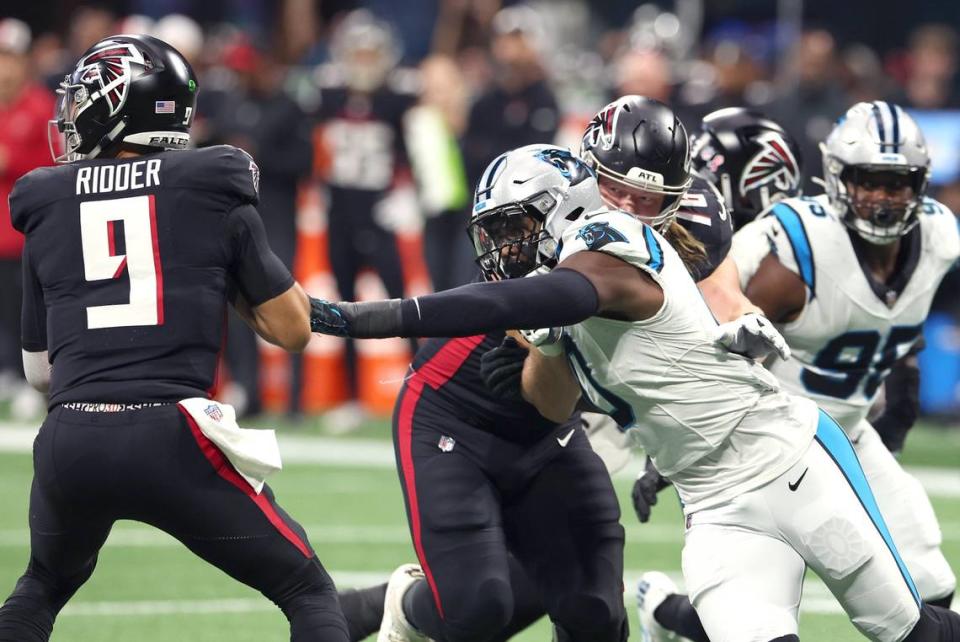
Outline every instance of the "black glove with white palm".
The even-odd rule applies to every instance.
[[[791,357],[791,351],[784,338],[769,320],[761,314],[751,312],[745,314],[734,320],[720,325],[716,328],[714,338],[715,342],[731,352],[754,359],[763,359],[773,353],[785,360]]]

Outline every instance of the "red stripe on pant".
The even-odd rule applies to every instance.
[[[313,553],[308,544],[301,539],[283,520],[263,493],[257,494],[249,483],[240,475],[218,447],[204,435],[193,418],[182,406],[178,405],[178,409],[184,416],[196,441],[202,452],[219,476],[231,483],[252,500],[281,535],[291,543],[307,558],[313,558]]]
[[[425,385],[437,389],[451,378],[483,340],[485,335],[476,336],[449,340],[437,353],[421,366],[407,381],[405,393],[403,394],[398,415],[398,443],[403,481],[406,491],[410,514],[410,523],[415,551],[433,595],[440,618],[445,617],[439,592],[423,548],[419,504],[417,493],[412,448],[413,419],[416,407]]]

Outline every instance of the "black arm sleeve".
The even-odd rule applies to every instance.
[[[395,336],[410,337],[446,337],[467,336],[511,329],[532,329],[572,325],[593,316],[599,309],[599,299],[593,284],[583,275],[571,269],[558,269],[544,275],[496,282],[470,284],[431,295],[401,301],[339,304],[347,318],[350,336],[361,338],[371,338]]]
[[[292,275],[282,262],[270,249],[259,213],[253,205],[246,204],[237,207],[228,214],[227,231],[230,242],[231,259],[230,264],[230,282],[252,306],[256,306],[283,293],[295,283]]]
[[[914,354],[909,354],[895,363],[884,383],[885,407],[881,415],[873,421],[873,425],[884,444],[892,453],[900,452],[903,448],[907,434],[919,416],[920,405],[919,398],[920,372]]]
[[[32,263],[30,251],[30,245],[29,240],[24,247],[21,261],[23,286],[21,316],[21,341],[22,349],[31,352],[41,352],[47,349],[46,310],[43,292]]]

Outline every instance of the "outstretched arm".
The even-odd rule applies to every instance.
[[[410,299],[355,303],[334,303],[311,299],[311,326],[314,332],[359,338],[408,337],[446,337],[469,336],[486,332],[573,325],[597,314],[627,320],[646,319],[656,313],[663,304],[663,293],[650,277],[624,261],[602,252],[584,251],[572,255],[550,273],[527,278],[467,285],[431,295]]]

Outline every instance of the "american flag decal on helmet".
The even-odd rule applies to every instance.
[[[739,187],[741,195],[762,185],[772,182],[780,190],[796,189],[800,182],[799,165],[785,140],[778,133],[768,132],[759,136],[754,140],[761,145],[761,149],[747,162],[742,173]]]
[[[78,66],[81,70],[81,76],[86,82],[99,80],[100,89],[92,92],[90,97],[93,102],[103,96],[110,110],[109,117],[116,115],[124,105],[133,76],[131,63],[136,63],[144,67],[148,66],[141,53],[136,47],[123,43],[113,43],[87,56]]]

